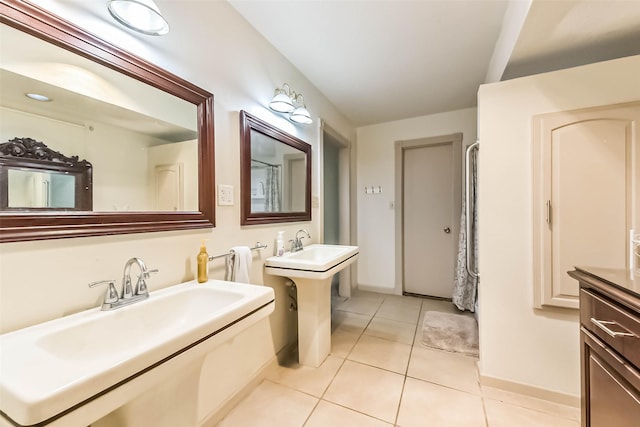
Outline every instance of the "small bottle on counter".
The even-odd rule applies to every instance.
[[[197,256],[197,277],[198,283],[203,283],[208,281],[208,262],[209,256],[206,250],[206,246],[205,245],[206,239],[202,239],[200,249],[200,251]]]
[[[276,243],[276,256],[282,256],[284,253],[284,231],[279,231],[277,236]]]

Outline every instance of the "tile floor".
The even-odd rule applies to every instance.
[[[450,302],[399,296],[394,296],[360,291],[348,300],[336,303],[333,315],[332,352],[319,368],[302,367],[294,361],[285,362],[267,375],[266,379],[232,410],[217,426],[224,427],[374,427],[380,426],[423,427],[477,427],[579,426],[579,409],[478,385],[477,358],[433,349],[421,345],[421,326],[424,313],[430,309],[458,313]]]

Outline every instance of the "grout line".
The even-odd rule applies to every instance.
[[[398,425],[398,421],[400,410],[401,408],[408,375],[409,366],[411,362],[411,358],[413,354],[413,350],[415,345],[415,342],[418,326],[420,322],[420,317],[422,310],[423,303],[421,300],[420,305],[420,309],[418,313],[418,318],[415,325],[414,330],[414,334],[409,355],[406,366],[400,397],[398,404],[394,421],[394,425]]]

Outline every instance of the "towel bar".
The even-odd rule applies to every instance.
[[[233,251],[229,251],[229,252],[222,254],[214,256],[209,256],[207,260],[211,261],[215,259],[227,257],[234,256],[234,252]],[[267,244],[263,244],[259,242],[256,242],[255,246],[249,249],[252,250],[258,250],[267,248],[268,246]]]

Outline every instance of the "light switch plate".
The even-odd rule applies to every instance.
[[[229,185],[225,185],[219,184],[218,187],[218,206],[234,206],[234,190],[233,186]]]

